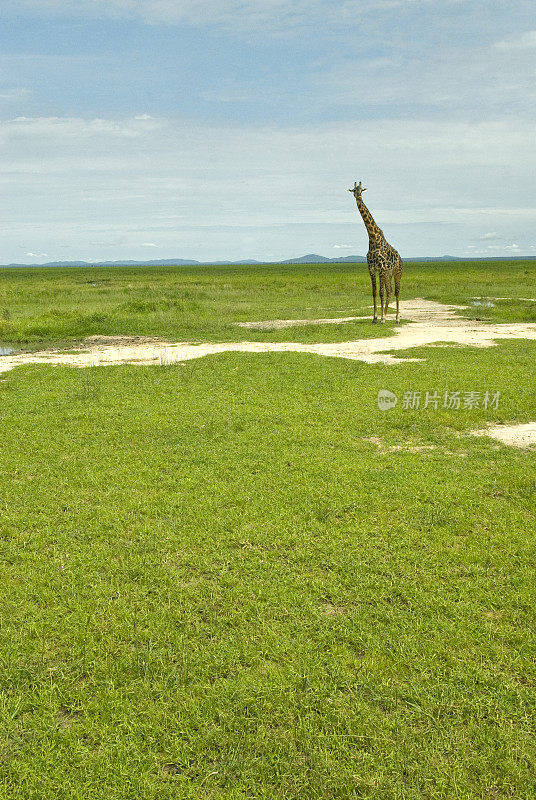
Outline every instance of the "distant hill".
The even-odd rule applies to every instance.
[[[65,267],[112,266],[159,266],[194,265],[202,263],[194,260],[169,259],[163,260],[151,260],[143,261],[127,260],[92,262],[82,261],[61,261],[49,262],[41,264],[27,264],[13,263],[2,266],[13,267],[28,267],[32,266],[49,267]],[[224,264],[229,262],[220,262]]]
[[[403,257],[403,261],[433,262],[438,261],[463,261],[469,259],[466,259],[449,255],[444,255],[439,257]]]
[[[330,258],[316,254],[308,254],[303,256],[275,262],[269,262],[250,259],[235,261],[214,261],[210,262],[184,259],[169,259],[136,261],[132,260],[101,261],[97,262],[75,261],[57,261],[40,264],[30,264],[12,263],[0,266],[10,268],[47,267],[78,267],[161,266],[230,265],[282,264],[297,264],[346,263],[366,263],[366,256],[353,255]],[[411,257],[403,256],[403,262],[497,261],[512,260],[535,260],[536,256],[524,256],[518,255],[475,258],[464,258],[447,255],[433,257]]]
[[[100,267],[109,266],[165,266],[188,265],[252,265],[266,263],[284,264],[319,263],[362,262],[366,262],[366,258],[362,256],[349,256],[338,258],[329,258],[315,254],[309,254],[301,257],[275,262],[264,262],[253,259],[248,259],[236,261],[220,261],[202,262],[195,260],[171,259],[136,261],[132,260],[105,261],[97,262],[73,261],[58,261],[39,264],[27,264],[13,263],[2,266],[11,267],[31,267],[35,266],[48,267],[75,267],[96,266]]]
[[[330,258],[314,254],[309,254],[301,257],[283,260],[283,261],[277,263],[286,264],[324,263],[357,262],[361,263],[366,261],[366,258],[362,256],[349,256],[337,258]]]

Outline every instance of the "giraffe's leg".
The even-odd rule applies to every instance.
[[[398,272],[395,276],[395,286],[396,308],[396,321],[397,325],[400,321],[399,314],[399,304],[400,282],[401,276]]]
[[[374,272],[371,272],[372,292],[373,298],[374,310],[373,323],[377,323],[377,289],[376,276]]]
[[[380,282],[379,290],[381,310],[381,321],[382,325],[385,321],[384,312],[384,279],[382,274],[380,272],[380,279],[379,284]]]
[[[382,312],[382,322],[385,322],[391,295],[392,292],[391,277],[390,275],[385,275],[385,294],[386,292],[385,306]]]

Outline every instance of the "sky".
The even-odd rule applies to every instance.
[[[368,190],[364,199],[389,242],[404,256],[489,256],[536,255],[536,16],[532,0],[157,0],[0,0],[0,145],[2,153],[3,228],[0,263],[40,263],[59,260],[182,259],[213,260],[275,260],[314,253],[332,257],[366,254],[369,239],[348,188],[361,179]]]

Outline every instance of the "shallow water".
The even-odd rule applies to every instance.
[[[8,355],[14,352],[16,352],[15,348],[7,346],[0,346],[0,356],[4,355]]]

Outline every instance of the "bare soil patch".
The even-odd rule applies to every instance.
[[[297,319],[237,322],[236,325],[243,328],[263,330],[275,330],[284,328],[308,325],[312,324],[316,325],[323,324],[338,324],[361,320],[370,319],[370,314],[366,316],[351,316],[331,318]]]
[[[367,363],[397,364],[424,360],[416,358],[397,358],[392,351],[437,344],[457,346],[490,347],[496,344],[496,340],[505,338],[524,339],[536,339],[536,323],[498,324],[465,319],[454,314],[463,306],[443,304],[418,298],[400,302],[403,318],[411,323],[395,328],[392,336],[335,343],[306,343],[234,342],[193,344],[189,342],[171,343],[149,337],[91,337],[80,347],[67,351],[50,350],[28,353],[13,353],[0,357],[0,372],[5,372],[21,364],[35,363],[62,364],[79,367],[98,366],[127,363],[136,364],[169,364],[182,362],[221,352],[298,352],[363,361]],[[323,319],[318,322],[347,321],[352,318]],[[315,321],[307,320],[307,325]]]
[[[157,343],[161,344],[165,343],[160,337],[138,336],[106,335],[93,335],[85,338],[84,342],[91,345],[93,344],[102,345],[131,345],[135,346],[145,344]],[[84,344],[84,349],[86,349],[86,344]]]
[[[402,451],[407,452],[418,452],[429,451],[437,449],[436,445],[429,444],[427,445],[408,442],[392,445],[387,445],[381,437],[372,436],[364,438],[363,441],[377,445],[380,452],[385,453],[398,452]]]
[[[504,444],[525,449],[536,445],[536,422],[531,422],[522,424],[500,425],[490,426],[485,429],[471,431],[471,434],[477,436],[487,436],[496,439]]]

